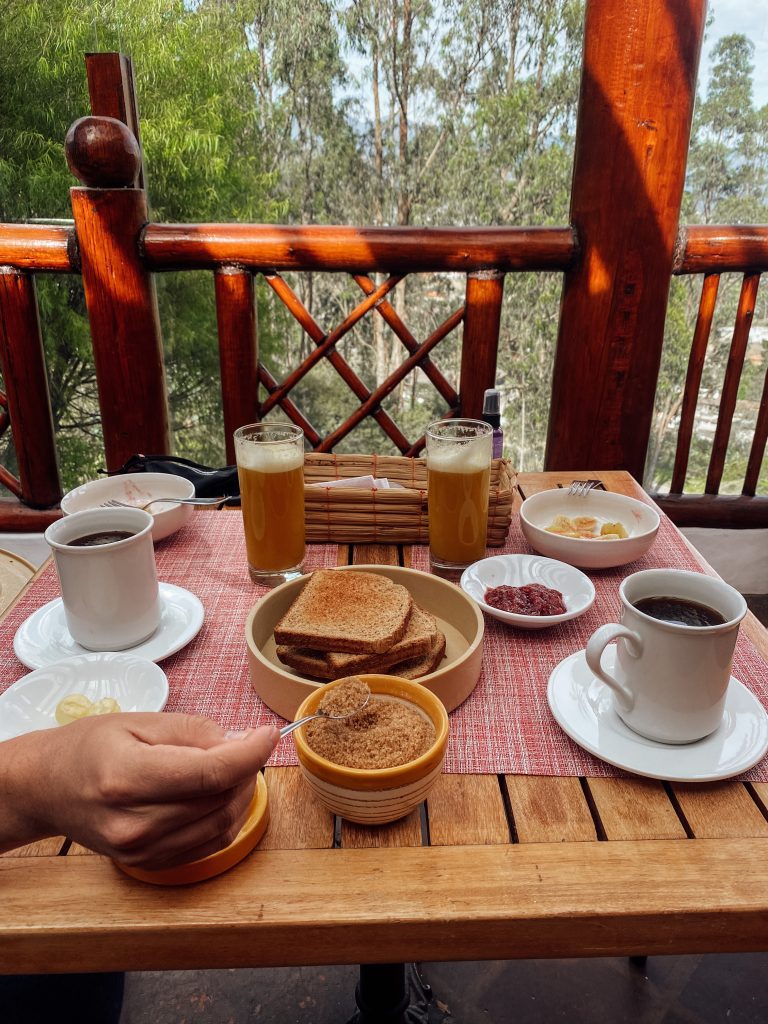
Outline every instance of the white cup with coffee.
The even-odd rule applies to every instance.
[[[645,737],[662,743],[689,743],[711,734],[722,720],[739,624],[748,610],[744,597],[721,579],[694,572],[668,569],[653,569],[632,574],[621,583],[619,594],[622,605],[621,623],[608,623],[595,630],[586,647],[586,660],[590,670],[612,690],[615,710],[628,726]],[[614,675],[602,666],[602,654],[612,641],[617,641]]]
[[[119,651],[135,646],[149,638],[160,623],[160,603],[152,534],[153,516],[138,508],[119,509],[94,509],[74,513],[55,522],[45,532],[45,538],[52,550],[61,588],[63,606],[68,629],[74,640],[84,648],[96,651]]]

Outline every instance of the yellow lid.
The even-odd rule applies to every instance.
[[[263,774],[259,773],[257,783],[244,826],[230,845],[220,851],[198,860],[166,869],[147,870],[126,865],[115,861],[116,866],[129,876],[147,883],[161,885],[184,885],[203,881],[225,872],[246,857],[261,839],[267,827],[269,819],[267,789]]]

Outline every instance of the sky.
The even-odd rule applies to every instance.
[[[710,0],[710,12],[713,16],[713,21],[707,32],[703,46],[699,74],[699,81],[703,92],[706,91],[710,65],[710,55],[713,47],[722,36],[737,33],[745,34],[755,46],[754,57],[754,102],[756,107],[760,107],[768,103],[768,4],[763,0]]]

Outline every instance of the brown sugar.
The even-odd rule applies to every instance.
[[[318,704],[317,710],[332,718],[336,718],[351,714],[362,707],[372,695],[367,683],[355,676],[350,676],[326,692]]]
[[[344,720],[315,719],[305,727],[306,742],[314,752],[332,762],[347,767],[367,769],[382,769],[404,764],[419,757],[428,750],[435,740],[435,730],[431,721],[410,704],[396,698],[374,694],[364,710]]]

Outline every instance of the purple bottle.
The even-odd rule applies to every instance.
[[[483,410],[481,419],[493,427],[492,444],[492,457],[496,459],[502,457],[503,449],[503,432],[501,428],[500,405],[500,391],[494,388],[484,390]]]

